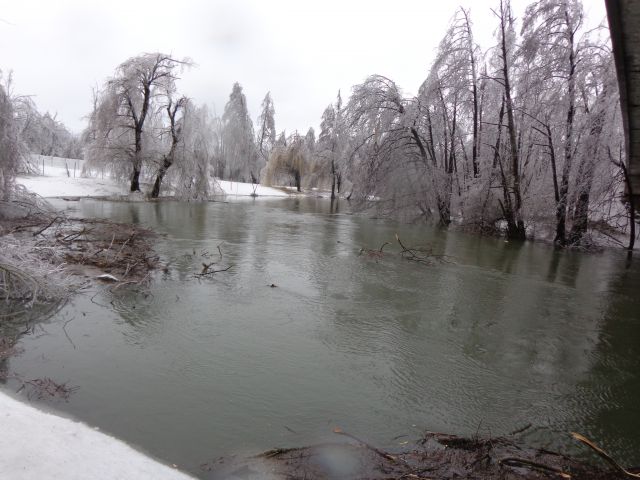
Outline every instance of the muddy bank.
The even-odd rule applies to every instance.
[[[611,459],[603,458],[603,465],[593,465],[573,459],[560,453],[528,447],[513,437],[487,438],[467,438],[439,433],[428,432],[416,443],[400,451],[390,451],[382,450],[354,436],[339,431],[344,441],[297,448],[282,448],[270,450],[249,458],[223,457],[201,465],[202,477],[213,480],[294,479],[320,480],[329,479],[367,479],[371,480],[412,479],[420,480],[435,479],[513,480],[518,479],[570,479],[591,480],[640,478],[635,475],[640,469],[630,469],[626,472]]]

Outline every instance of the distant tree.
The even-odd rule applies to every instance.
[[[145,160],[145,146],[153,142],[153,132],[146,131],[156,110],[156,99],[166,92],[175,90],[176,70],[192,64],[188,59],[179,60],[162,53],[147,53],[128,59],[117,68],[114,76],[107,81],[99,94],[96,106],[90,117],[91,129],[94,133],[95,139],[89,151],[89,160],[110,163],[130,174],[130,191],[140,191],[140,176]]]
[[[298,192],[300,192],[303,178],[308,166],[308,151],[306,147],[305,137],[302,137],[296,133],[292,134],[286,141],[282,132],[279,141],[273,150],[264,171],[263,175],[266,185],[271,185],[275,183],[276,179],[284,178],[292,180]]]
[[[222,137],[224,164],[224,171],[220,173],[224,178],[232,180],[258,182],[258,176],[262,166],[262,161],[259,157],[255,144],[253,124],[249,115],[245,96],[239,83],[236,82],[233,87],[222,117]]]
[[[64,124],[57,119],[57,115],[52,115],[48,112],[41,114],[32,99],[28,97],[21,97],[15,106],[20,125],[20,136],[30,153],[68,158],[82,158],[82,148],[79,137],[68,130]]]
[[[261,159],[266,163],[273,148],[276,140],[275,117],[275,110],[272,98],[269,91],[265,96],[265,97],[262,103],[260,115],[258,119],[257,148]]]

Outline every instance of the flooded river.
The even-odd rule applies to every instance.
[[[56,203],[78,215],[145,224],[160,233],[156,249],[168,269],[156,273],[147,291],[99,287],[75,297],[63,309],[20,340],[22,353],[7,360],[5,368],[25,378],[49,377],[79,387],[66,402],[55,402],[55,408],[109,432],[163,460],[199,475],[199,465],[225,454],[259,452],[276,446],[299,446],[332,439],[335,426],[387,449],[418,437],[424,429],[461,434],[501,435],[531,423],[524,437],[534,444],[574,453],[584,451],[567,438],[568,431],[577,431],[598,442],[623,462],[640,465],[640,261],[625,269],[625,253],[606,252],[602,254],[558,253],[546,245],[513,243],[351,215],[331,207],[329,201],[309,199],[260,199],[219,203],[117,203],[92,200]],[[395,233],[408,245],[429,245],[434,253],[449,255],[450,262],[426,266],[400,258]],[[232,268],[203,278],[193,276],[213,261],[212,269]],[[383,256],[360,254],[361,248],[377,249],[388,240]]]

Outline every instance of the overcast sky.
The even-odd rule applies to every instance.
[[[476,39],[485,47],[491,45],[496,18],[489,11],[499,0],[315,0],[201,0],[164,1],[108,0],[0,0],[0,67],[5,74],[13,69],[15,93],[32,95],[41,111],[57,112],[59,119],[76,132],[85,127],[84,117],[91,108],[91,89],[105,80],[121,62],[140,53],[160,51],[192,59],[198,66],[183,74],[178,87],[199,103],[207,103],[221,114],[234,81],[240,82],[247,97],[251,115],[255,122],[264,93],[271,91],[275,104],[277,129],[306,131],[309,126],[317,127],[321,113],[341,89],[345,99],[354,85],[375,72],[392,78],[408,93],[415,93],[426,76],[436,48],[458,6],[470,7]],[[583,0],[590,24],[597,24],[605,18],[604,0]],[[516,16],[521,17],[527,0],[512,0]]]

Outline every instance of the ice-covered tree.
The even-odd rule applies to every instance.
[[[256,146],[261,159],[266,163],[275,144],[276,139],[275,116],[275,110],[273,101],[270,92],[268,92],[262,102],[260,115],[258,119],[258,128]]]
[[[177,59],[162,53],[147,53],[129,59],[119,65],[114,76],[108,80],[98,95],[96,106],[90,117],[91,129],[95,139],[88,151],[88,159],[95,163],[106,163],[117,171],[130,177],[130,188],[131,192],[140,191],[140,176],[144,165],[149,159],[150,146],[157,138],[157,132],[149,127],[157,110],[156,100],[167,91],[174,91],[178,72],[181,68],[192,65],[188,59]]]
[[[184,95],[176,100],[171,92],[167,92],[166,97],[167,99],[164,108],[166,115],[167,128],[166,126],[166,135],[168,138],[168,150],[163,156],[157,171],[155,180],[151,195],[152,198],[158,198],[162,182],[168,170],[174,163],[178,154],[177,150],[183,138],[183,128],[185,109],[188,100]]]
[[[82,158],[82,148],[79,137],[68,130],[64,124],[57,119],[57,115],[51,115],[48,111],[43,114],[39,112],[34,102],[29,97],[23,97],[16,107],[20,121],[20,135],[29,152],[42,155],[70,158]]]
[[[330,179],[331,191],[331,198],[334,199],[341,189],[343,178],[345,149],[347,144],[347,131],[345,121],[345,115],[341,93],[339,90],[335,102],[328,106],[323,113],[320,126],[320,130],[316,150],[316,156],[318,160],[322,165],[326,175]]]
[[[184,113],[182,119],[182,137],[180,145],[176,152],[177,158],[173,179],[174,190],[176,195],[180,198],[188,200],[204,200],[213,195],[223,193],[211,174],[211,168],[215,163],[215,158],[219,145],[218,129],[215,124],[220,120],[211,115],[206,106],[197,107],[191,101],[187,101],[184,106]]]
[[[556,105],[561,108],[564,119],[562,141],[562,167],[558,193],[559,197],[556,208],[556,227],[555,242],[560,245],[566,245],[566,227],[570,176],[576,148],[576,104],[578,92],[577,84],[583,47],[579,41],[578,35],[582,26],[584,17],[582,5],[579,0],[538,0],[527,7],[523,22],[523,34],[524,38],[523,55],[527,61],[535,63],[534,73],[544,81],[557,83]]]
[[[25,149],[19,135],[19,124],[16,114],[14,100],[11,95],[11,76],[5,82],[2,77],[2,73],[0,70],[0,198],[5,201],[9,200],[12,192],[15,177],[23,165]]]
[[[256,148],[253,124],[249,115],[246,98],[239,83],[235,83],[223,113],[222,120],[222,141],[223,171],[218,173],[224,178],[232,180],[258,182],[259,173],[263,165]]]
[[[308,169],[308,151],[305,139],[296,132],[285,140],[283,131],[280,138],[272,152],[263,173],[264,183],[267,185],[272,185],[278,183],[283,180],[292,182],[299,193],[302,185],[303,177]]]

